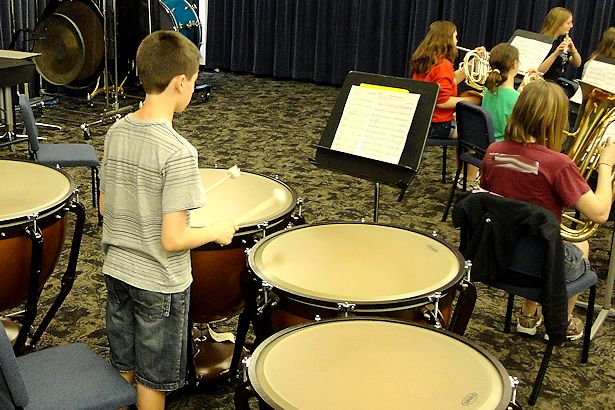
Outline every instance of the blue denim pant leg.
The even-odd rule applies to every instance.
[[[585,272],[590,270],[590,264],[589,260],[583,258],[583,254],[581,249],[572,243],[564,241],[564,269],[566,282],[571,282],[577,279],[585,273]]]
[[[182,387],[185,383],[187,365],[188,317],[190,294],[189,288],[182,292],[169,294],[147,291],[133,287],[113,278],[106,277],[109,293],[107,307],[107,325],[113,365],[121,371],[134,370],[136,382],[157,391],[171,391]]]

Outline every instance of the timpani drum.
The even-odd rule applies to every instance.
[[[240,279],[241,274],[246,268],[245,250],[252,245],[261,237],[287,227],[291,219],[291,213],[295,207],[297,200],[296,192],[290,187],[277,179],[258,174],[242,171],[239,177],[226,180],[207,194],[207,205],[190,213],[191,227],[202,227],[221,219],[236,219],[272,196],[272,190],[279,189],[285,194],[282,201],[261,210],[240,224],[231,244],[223,247],[214,243],[206,245],[191,251],[193,282],[191,293],[191,303],[190,314],[193,321],[199,323],[207,323],[226,319],[240,313],[244,306],[244,299],[241,292]],[[208,168],[200,170],[204,188],[212,187],[227,176],[229,171],[225,169]]]
[[[248,368],[249,381],[260,398],[275,409],[450,409],[457,408],[480,409],[506,409],[514,400],[515,383],[498,360],[480,347],[459,335],[418,324],[411,324],[395,320],[360,317],[308,323],[282,330],[261,343],[250,358]]]
[[[364,223],[328,223],[299,226],[270,235],[258,242],[249,252],[248,261],[251,270],[263,283],[264,299],[275,300],[277,306],[271,313],[272,332],[308,319],[342,316],[350,314],[397,317],[406,320],[417,320],[418,308],[434,303],[436,312],[443,307],[444,301],[451,299],[454,292],[454,286],[460,282],[465,272],[463,256],[458,251],[438,238],[410,230],[388,225]]]
[[[54,270],[64,242],[66,214],[68,210],[68,206],[73,200],[75,189],[71,178],[62,170],[30,162],[7,160],[0,160],[0,173],[2,180],[0,187],[0,282],[0,311],[14,307],[26,301],[29,293],[29,280],[32,264],[40,264],[38,292]],[[39,261],[33,254],[33,238],[40,229],[42,236],[42,255]]]

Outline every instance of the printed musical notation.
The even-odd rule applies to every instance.
[[[402,154],[420,97],[419,93],[415,94],[403,89],[366,84],[352,85],[336,132],[330,149],[388,163],[398,164]]]
[[[537,40],[520,36],[515,36],[510,43],[512,45],[516,47],[519,51],[519,60],[520,63],[519,72],[524,75],[530,68],[538,68],[548,55],[551,48],[552,44]]]
[[[582,81],[593,86],[598,87],[615,94],[615,65],[595,60],[591,60],[586,63],[582,77]],[[580,87],[575,94],[569,101],[579,104],[582,104],[582,91]]]

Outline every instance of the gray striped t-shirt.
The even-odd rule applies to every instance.
[[[199,172],[197,151],[188,141],[176,132],[169,121],[139,121],[129,115],[114,124],[107,133],[104,144],[104,153],[101,171],[101,190],[105,195],[105,207],[102,242],[105,255],[103,273],[123,281],[138,288],[163,293],[173,293],[185,290],[192,283],[190,251],[166,252],[161,243],[161,226],[163,213],[194,209],[205,205],[205,196]]]

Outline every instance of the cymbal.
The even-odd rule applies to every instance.
[[[84,41],[80,31],[74,21],[65,15],[58,13],[52,13],[41,20],[35,29],[33,51],[41,53],[41,55],[33,59],[38,71],[44,79],[53,84],[60,85],[65,85],[76,79],[83,67],[85,59]]]
[[[74,1],[68,2],[66,1],[59,4],[54,13],[62,14],[72,20],[76,25],[83,39],[85,54],[84,63],[79,73],[75,79],[76,81],[89,79],[100,71],[104,56],[104,43],[103,20],[102,15],[96,6],[92,4],[80,1]]]

